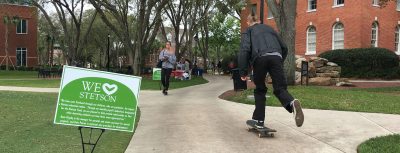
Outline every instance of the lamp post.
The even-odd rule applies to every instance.
[[[264,22],[264,0],[260,0],[260,23],[263,24]]]
[[[110,71],[110,60],[109,56],[110,48],[110,34],[108,34],[108,38],[107,53],[107,71]]]

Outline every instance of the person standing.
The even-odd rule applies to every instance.
[[[167,41],[166,44],[165,49],[163,49],[160,53],[159,58],[162,62],[161,81],[163,88],[162,92],[164,95],[168,95],[168,91],[170,82],[170,76],[176,62],[176,58],[175,53],[172,49],[171,46],[171,42]]]
[[[296,126],[301,127],[304,121],[304,115],[299,100],[293,98],[291,94],[287,90],[287,83],[283,68],[284,61],[287,55],[288,49],[285,43],[281,39],[273,28],[267,25],[261,24],[258,23],[258,17],[254,15],[250,15],[247,19],[247,23],[249,26],[242,35],[238,59],[241,78],[243,80],[247,79],[249,65],[253,66],[254,80],[256,87],[254,91],[255,103],[255,109],[253,113],[252,119],[257,121],[256,128],[264,128],[266,95],[267,89],[265,82],[266,74],[269,73],[271,77],[274,91],[273,92],[286,110],[294,115]]]

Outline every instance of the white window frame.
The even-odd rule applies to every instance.
[[[28,34],[28,26],[29,28],[28,24],[28,20],[24,19],[21,19],[20,22],[19,21],[16,27],[16,34]],[[18,26],[21,26],[20,29],[21,27],[21,31],[23,29],[22,25],[22,21],[25,21],[26,23],[26,32],[24,33],[19,33],[18,30]]]
[[[344,24],[340,22],[337,22],[337,24],[336,22],[332,28],[332,50],[339,49],[343,49],[345,48],[344,44],[345,46],[345,37]],[[343,28],[341,29],[343,32],[343,39],[339,41],[344,41],[343,42],[343,48],[335,48],[335,42],[336,42],[340,40],[335,40],[335,32],[338,31],[334,28],[338,25],[341,24],[342,24]]]
[[[372,6],[376,7],[380,7],[379,2],[379,0],[372,0]]]
[[[398,55],[400,55],[400,25],[398,25],[397,27],[396,25],[395,34],[395,53]],[[396,39],[397,36],[397,41]]]
[[[344,3],[342,4],[338,4],[338,0],[334,0],[334,4],[333,4],[332,8],[341,7],[345,6],[344,5]]]
[[[316,28],[314,26],[310,26],[307,28],[306,35],[306,51],[305,55],[314,55],[316,54],[317,36]],[[309,48],[309,36],[311,32],[310,31],[311,28],[313,28],[316,30],[313,32],[315,36],[315,49],[314,51],[310,51]]]
[[[317,0],[308,0],[308,7],[307,12],[313,12],[317,11]],[[312,1],[316,1],[316,7],[315,5],[316,8],[315,9],[311,9],[311,3]]]
[[[371,47],[378,47],[379,35],[379,24],[377,22],[373,22],[371,30]],[[373,32],[375,29],[375,39],[373,36]],[[372,44],[372,41],[375,40],[375,44]]]
[[[28,52],[27,48],[22,47],[18,47],[16,50],[16,65],[19,66],[17,65],[22,66],[23,66],[27,67],[28,63]],[[18,51],[22,52],[25,51],[25,65],[22,65],[22,63],[18,63],[17,61],[18,59],[17,55],[18,57]],[[22,53],[20,54],[22,55]],[[20,57],[22,58],[22,56]]]

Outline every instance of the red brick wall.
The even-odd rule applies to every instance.
[[[27,48],[27,66],[30,67],[38,65],[37,46],[37,20],[38,12],[36,8],[34,7],[16,5],[0,4],[0,59],[0,63],[2,61],[5,55],[5,26],[3,20],[4,16],[11,16],[9,17],[17,16],[23,19],[27,20],[27,24],[28,26],[27,30],[27,34],[16,34],[16,25],[9,25],[9,29],[8,50],[9,55],[12,61],[12,63],[16,64],[16,50],[18,47]],[[5,63],[2,64],[5,65]]]
[[[370,47],[371,31],[372,23],[375,22],[375,17],[377,17],[377,21],[379,25],[378,43],[378,47],[386,48],[392,50],[396,49],[395,48],[395,30],[397,25],[399,25],[400,17],[400,12],[396,10],[396,3],[394,2],[390,2],[385,8],[366,6],[364,6],[363,15],[362,33],[364,33],[362,40],[362,46],[365,47]],[[366,5],[368,4],[363,4]]]
[[[296,55],[305,55],[306,51],[306,35],[307,29],[310,25],[310,22],[316,28],[317,36],[317,55],[325,51],[332,49],[332,29],[334,24],[337,23],[337,19],[344,25],[345,41],[345,48],[351,48],[370,47],[372,24],[377,16],[379,25],[378,47],[387,48],[394,51],[394,32],[400,18],[400,12],[396,10],[396,2],[390,2],[385,8],[373,7],[371,1],[357,0],[345,1],[345,6],[333,8],[333,0],[317,0],[317,11],[313,12],[307,12],[308,8],[308,0],[300,0],[297,5],[296,34]],[[240,30],[244,31],[247,26],[246,21],[250,11],[247,6],[242,12],[241,17],[242,18],[241,22],[242,26]],[[268,10],[267,6],[265,3],[264,19],[264,23],[276,27],[274,21],[270,19],[266,19]],[[257,13],[259,16],[259,0],[251,0],[250,3],[257,4]]]

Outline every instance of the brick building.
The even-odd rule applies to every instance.
[[[10,60],[9,65],[11,69],[13,65],[17,67],[21,66],[32,67],[38,65],[37,44],[37,20],[38,12],[36,8],[27,5],[11,4],[0,4],[0,65],[2,66],[6,65],[6,51],[5,47],[6,33],[6,27],[8,27],[9,34],[8,41],[8,55]],[[10,18],[8,24],[4,23],[4,18]]]
[[[400,56],[399,36],[400,32],[400,0],[389,2],[386,7],[380,7],[377,0],[301,0],[297,0],[296,36],[296,55],[316,56],[325,51],[334,49],[351,48],[357,48],[378,47],[390,49]],[[260,0],[250,0],[247,6],[241,13],[241,30],[244,31],[247,27],[246,20],[251,10],[260,14]],[[272,26],[277,29],[272,15],[268,10],[267,4],[265,2],[264,15],[264,23]]]

